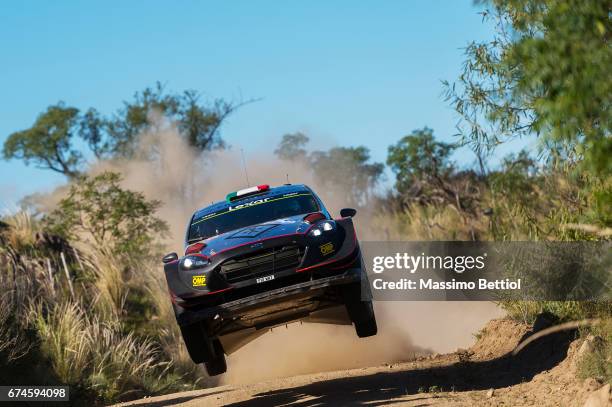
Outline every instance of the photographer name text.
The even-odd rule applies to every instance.
[[[496,280],[479,279],[476,281],[457,281],[453,279],[450,281],[436,281],[432,279],[427,279],[421,278],[415,281],[411,279],[403,278],[398,281],[386,281],[380,278],[372,280],[372,287],[377,290],[476,290],[521,290],[521,279],[513,280],[506,279]]]

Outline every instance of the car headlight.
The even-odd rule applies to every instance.
[[[208,265],[210,261],[207,257],[199,256],[187,256],[183,258],[181,264],[182,268],[186,270],[190,270],[204,267]]]
[[[310,230],[309,235],[313,237],[317,237],[319,236],[324,232],[329,232],[334,230],[335,228],[335,223],[332,221],[324,221],[317,224]]]
[[[315,227],[314,229],[313,227],[309,233],[311,236],[316,237],[320,236],[322,233],[321,229]]]

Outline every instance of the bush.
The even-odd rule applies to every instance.
[[[592,377],[602,382],[612,383],[612,319],[607,318],[602,324],[594,326],[587,331],[587,340],[593,338],[591,351],[584,354],[578,364],[578,375],[582,378]],[[589,338],[588,334],[592,335]]]
[[[190,390],[197,386],[203,373],[189,360],[178,333],[164,281],[157,264],[149,258],[134,263],[129,259],[145,252],[157,259],[157,234],[165,225],[154,216],[156,204],[120,188],[117,176],[107,174],[73,188],[73,194],[63,200],[65,205],[42,223],[23,212],[2,220],[0,231],[0,355],[0,380],[21,380],[31,384],[66,384],[73,387],[75,400],[101,401],[107,403],[180,390]],[[144,249],[122,245],[123,236],[116,237],[112,229],[119,231],[132,227],[141,227],[140,231],[130,234],[136,241],[149,243]],[[106,204],[113,205],[116,199],[131,203],[118,212],[101,207]],[[50,225],[55,232],[64,230],[72,242],[49,234]],[[96,224],[104,229],[91,233],[85,228]],[[63,210],[73,210],[66,219],[61,218]],[[109,217],[97,223],[98,216]],[[82,199],[94,199],[94,205]],[[112,220],[113,215],[122,218]]]
[[[166,223],[154,215],[162,202],[151,200],[147,200],[142,193],[122,189],[120,185],[121,177],[118,173],[104,172],[94,177],[82,176],[71,186],[68,195],[59,202],[58,208],[45,219],[51,231],[72,240],[85,240],[94,245],[110,248],[114,254],[130,254],[130,258],[145,258],[153,254],[159,247],[157,243],[159,235],[168,230]]]

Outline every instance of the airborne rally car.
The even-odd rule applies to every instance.
[[[348,208],[340,211],[341,219],[333,219],[317,195],[307,185],[288,185],[272,188],[264,184],[227,195],[226,200],[196,211],[187,227],[185,256],[170,253],[164,257],[164,269],[177,321],[190,356],[195,363],[204,363],[210,376],[226,372],[225,354],[229,354],[276,326],[295,321],[341,324],[354,324],[358,337],[367,337],[377,334],[377,327],[359,246],[352,220],[357,211]]]

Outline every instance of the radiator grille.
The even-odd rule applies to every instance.
[[[296,245],[290,245],[266,249],[226,261],[220,265],[220,274],[225,277],[227,282],[232,283],[238,282],[274,273],[274,272],[297,267],[300,263],[304,252],[302,248]]]

